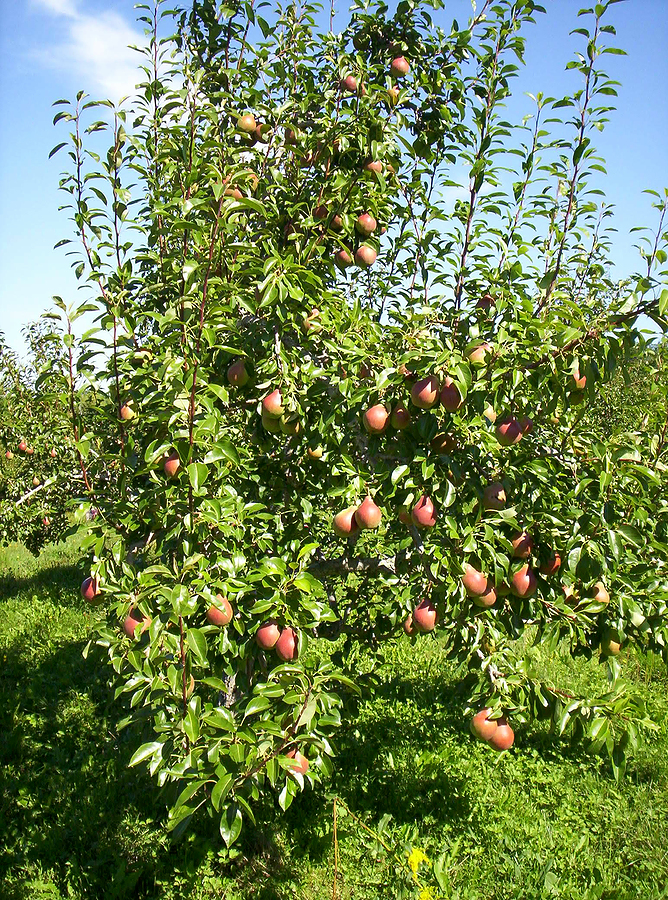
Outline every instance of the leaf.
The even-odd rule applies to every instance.
[[[130,767],[137,765],[148,758],[153,756],[157,753],[162,752],[163,744],[162,742],[152,742],[144,744],[137,749],[127,765]]]
[[[222,803],[226,797],[233,783],[233,776],[231,773],[227,773],[220,777],[213,789],[211,793],[211,801],[216,811],[219,811]]]
[[[204,462],[209,463],[216,462],[225,459],[237,465],[239,464],[239,456],[235,447],[228,440],[220,440],[214,445],[205,456]]]
[[[206,662],[208,650],[206,636],[199,628],[189,628],[186,634],[186,642],[197,658],[202,663]]]
[[[220,833],[223,840],[228,848],[238,838],[242,827],[242,814],[238,804],[232,803],[224,811],[220,821]]]
[[[194,490],[198,491],[201,485],[205,482],[208,475],[208,467],[203,463],[195,462],[188,465],[187,469],[190,482]]]
[[[264,696],[259,696],[252,699],[247,706],[244,713],[244,718],[265,710],[270,706],[270,700]]]
[[[391,483],[394,485],[408,472],[410,471],[410,466],[403,464],[398,466],[392,471],[391,478]]]
[[[638,547],[643,546],[644,541],[639,531],[634,526],[628,525],[620,525],[618,528],[619,532],[633,544]]]

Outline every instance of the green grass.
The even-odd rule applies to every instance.
[[[389,647],[375,696],[359,703],[351,725],[335,741],[339,752],[333,782],[299,797],[284,816],[275,804],[265,807],[262,827],[244,832],[239,859],[229,865],[218,853],[208,820],[202,820],[184,842],[173,846],[163,828],[165,810],[158,790],[146,774],[126,767],[136,738],[130,731],[115,731],[121,709],[111,701],[106,684],[109,673],[102,656],[81,657],[91,616],[78,595],[81,566],[76,544],[46,548],[37,561],[19,546],[0,551],[0,897],[7,900],[86,898],[160,900],[288,900],[324,900],[333,896],[332,798],[337,794],[372,831],[383,825],[383,840],[390,846],[417,845],[432,859],[445,853],[450,898],[481,900],[564,898],[571,900],[657,900],[668,897],[668,774],[667,677],[663,665],[633,657],[625,665],[661,730],[630,765],[625,782],[616,785],[606,764],[563,742],[553,742],[539,726],[519,732],[515,749],[499,756],[470,738],[458,691],[436,641],[425,638],[412,647],[405,640]],[[363,828],[341,809],[338,824],[340,859],[338,877],[341,900],[372,900],[399,897],[398,869]],[[602,677],[595,665],[554,658],[544,661],[548,675],[576,689]]]

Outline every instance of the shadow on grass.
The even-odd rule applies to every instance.
[[[80,605],[79,591],[82,578],[80,564],[65,565],[60,563],[40,568],[36,571],[26,576],[17,575],[11,572],[0,572],[0,599],[5,599],[19,594],[48,593],[51,598],[63,606],[72,607]]]

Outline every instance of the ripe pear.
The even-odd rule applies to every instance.
[[[367,496],[355,512],[355,520],[361,529],[374,529],[378,527],[382,518],[382,512],[369,495]]]
[[[531,536],[528,532],[524,531],[514,535],[511,540],[513,549],[513,557],[519,559],[528,559],[531,555],[533,548],[533,541]]]
[[[578,367],[572,373],[573,384],[574,390],[579,391],[584,391],[587,381],[586,375],[581,375]]]
[[[355,226],[358,233],[365,237],[369,237],[377,228],[377,222],[375,218],[368,213],[363,213],[358,218]]]
[[[352,75],[349,75],[341,80],[340,85],[342,91],[346,92],[353,93],[357,92],[358,88],[358,83],[356,78]]]
[[[275,389],[262,400],[262,409],[263,413],[274,418],[280,418],[284,411],[282,396],[279,389]]]
[[[357,507],[351,506],[334,515],[332,527],[335,533],[342,537],[348,537],[356,535],[360,529],[355,514]]]
[[[457,449],[458,443],[456,436],[446,432],[436,434],[430,443],[430,448],[439,454],[447,454],[452,452]]]
[[[500,718],[497,722],[497,728],[487,741],[490,747],[500,752],[511,748],[514,742],[514,733],[512,728],[504,718]]]
[[[255,639],[258,646],[265,650],[272,649],[278,641],[281,632],[276,622],[272,620],[268,620],[261,625],[256,632]]]
[[[413,622],[416,628],[422,632],[429,632],[434,630],[438,618],[436,608],[430,599],[425,598],[415,609],[412,615]]]
[[[178,454],[174,449],[165,459],[163,465],[164,472],[170,479],[175,477],[180,467],[180,459]]]
[[[5,455],[6,459],[10,460],[14,458],[14,455],[12,451],[11,450],[7,450],[5,453]]]
[[[399,56],[392,60],[390,68],[390,73],[393,78],[401,78],[406,76],[410,69],[410,65],[407,59],[403,56]]]
[[[309,765],[309,760],[301,754],[298,750],[292,749],[285,755],[294,761],[290,765],[290,769],[295,772],[298,772],[303,775],[308,771]]]
[[[534,572],[526,563],[518,571],[514,573],[511,579],[510,586],[512,593],[516,596],[520,598],[530,597],[534,594],[537,587],[537,580]]]
[[[471,596],[482,596],[488,588],[489,580],[487,576],[467,563],[464,566],[464,573],[462,577],[462,583],[467,593]]]
[[[285,662],[296,660],[299,654],[298,643],[298,633],[293,629],[288,627],[282,630],[280,635],[274,647],[277,654]]]
[[[491,580],[488,577],[485,589],[482,594],[477,594],[472,596],[472,601],[476,606],[487,609],[494,605],[497,599],[497,595],[495,587]]]
[[[436,524],[436,519],[434,505],[431,499],[426,495],[422,495],[411,510],[411,518],[414,524],[419,528],[432,527]]]
[[[540,573],[545,576],[551,576],[557,573],[561,565],[562,560],[558,552],[552,550],[546,561],[542,563],[539,569]]]
[[[389,420],[389,413],[387,408],[382,404],[377,404],[366,410],[363,416],[363,425],[368,434],[380,434],[385,431]]]
[[[320,311],[315,308],[303,319],[302,327],[305,332],[310,332],[314,334],[319,333],[322,329],[322,323],[320,320]]]
[[[227,371],[227,379],[229,384],[236,387],[243,387],[249,382],[249,376],[245,366],[244,359],[238,359],[230,365]]]
[[[440,403],[448,412],[453,413],[462,406],[463,400],[459,389],[453,380],[448,375],[444,381],[440,393]]]
[[[355,261],[358,267],[365,269],[373,265],[377,257],[377,251],[367,244],[363,244],[355,251]]]
[[[343,270],[353,265],[353,260],[349,253],[345,250],[341,249],[335,254],[334,261],[336,266],[341,270]]]
[[[219,627],[223,627],[229,624],[233,617],[233,609],[228,599],[220,594],[216,594],[216,603],[208,608],[206,613],[206,617],[209,623]]]
[[[88,603],[94,603],[95,600],[101,593],[99,582],[96,576],[89,576],[84,579],[81,585],[81,595]]]
[[[495,305],[495,298],[491,294],[487,293],[478,299],[476,304],[476,308],[481,310],[485,312],[489,312],[490,308]]]
[[[120,418],[125,421],[129,421],[135,417],[135,411],[131,405],[132,401],[129,401],[122,404],[119,411]]]
[[[254,115],[247,113],[241,116],[240,115],[237,125],[239,130],[247,134],[252,134],[257,129],[257,124]]]
[[[601,640],[601,652],[604,657],[611,656],[616,656],[620,653],[622,641],[618,632],[613,627],[607,627],[604,631]]]
[[[438,402],[439,390],[439,384],[437,378],[432,375],[417,381],[413,386],[411,393],[411,401],[417,408],[425,410],[430,409]]]
[[[294,416],[289,416],[283,415],[279,420],[280,431],[284,434],[289,435],[297,435],[301,430],[301,423],[298,417]]]
[[[403,623],[403,628],[405,632],[408,636],[413,636],[416,632],[416,628],[413,622],[412,614],[409,614]]]
[[[310,459],[322,459],[324,451],[322,446],[318,446],[314,448],[308,447],[307,450],[307,454]]]
[[[364,165],[364,171],[371,172],[378,174],[382,174],[383,165],[380,160],[368,160]]]
[[[278,433],[281,431],[280,420],[269,415],[263,410],[261,414],[261,421],[265,430],[271,433]]]
[[[494,482],[489,484],[484,488],[483,495],[483,508],[490,511],[493,510],[497,511],[502,510],[505,506],[507,498],[503,484],[499,482]]]
[[[142,635],[150,626],[151,622],[151,618],[143,615],[137,610],[131,608],[129,613],[123,623],[123,630],[128,638],[132,640]],[[138,634],[135,634],[136,626],[141,623],[141,628]]]
[[[479,739],[486,742],[491,738],[496,731],[498,724],[497,720],[489,719],[492,709],[490,708],[485,708],[474,715],[471,721],[471,732]]]
[[[517,442],[521,439],[522,435],[518,421],[514,417],[510,416],[503,419],[496,427],[496,434],[498,442],[503,446],[509,446]]]
[[[391,414],[390,423],[395,430],[403,430],[411,423],[411,414],[402,403],[398,403],[394,408]]]
[[[600,580],[594,584],[592,598],[597,602],[602,603],[607,605],[610,601],[610,595],[604,584]]]
[[[492,348],[490,344],[486,342],[482,342],[468,351],[467,357],[472,366],[482,366],[486,364],[488,355],[492,353]]]

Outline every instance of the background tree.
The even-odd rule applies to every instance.
[[[609,758],[617,775],[649,720],[624,683],[617,654],[631,643],[667,656],[666,442],[650,439],[637,460],[590,430],[586,409],[634,349],[641,313],[665,327],[665,196],[655,195],[660,222],[638,275],[618,285],[609,278],[608,208],[598,204],[592,178],[602,167],[590,137],[603,128],[616,88],[599,66],[609,47],[608,1],[581,13],[586,50],[571,63],[583,86],[563,100],[536,94],[534,119],[517,129],[503,119],[503,106],[524,51],[523,30],[542,9],[531,0],[484,3],[466,27],[446,30],[433,17],[439,2],[355,7],[343,32],[318,28],[318,8],[307,3],[259,11],[242,2],[220,10],[211,0],[171,13],[158,1],[140,7],[149,38],[138,96],[118,107],[79,95],[74,106],[63,100],[55,120],[68,124],[70,169],[62,179],[78,244],[71,250],[78,277],[90,284],[97,318],[76,359],[78,372],[93,381],[101,429],[85,420],[74,436],[81,481],[97,516],[85,539],[93,562],[81,589],[89,602],[104,604],[96,641],[110,653],[118,695],[129,695],[129,722],[143,723],[147,736],[133,757],[169,788],[171,827],[180,834],[200,807],[217,818],[225,844],[231,845],[262,794],[275,791],[284,810],[299,790],[330,772],[331,739],[358,681],[357,648],[436,633],[460,668],[477,735],[501,751],[514,743],[513,725],[541,717]],[[531,662],[533,644],[600,659],[610,674],[606,696],[577,698],[539,676]],[[464,172],[468,191],[452,212],[443,194]],[[86,136],[109,137],[107,153],[87,149]],[[60,310],[69,323],[89,307]],[[573,118],[554,123],[562,108]]]

